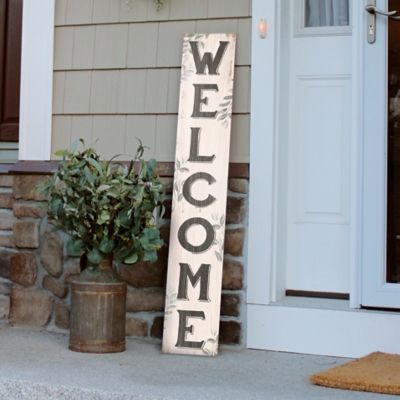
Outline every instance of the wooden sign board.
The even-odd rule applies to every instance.
[[[236,36],[232,34],[197,34],[184,36],[178,125],[169,255],[163,342],[163,353],[206,355],[217,356],[219,328],[223,260],[227,187],[232,107],[234,63]]]

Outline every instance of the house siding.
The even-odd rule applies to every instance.
[[[230,0],[228,8],[225,0],[166,0],[160,10],[151,0],[57,0],[55,14],[55,37],[52,154],[57,150],[69,147],[74,140],[82,137],[89,144],[100,138],[95,147],[103,157],[109,158],[118,153],[127,154],[120,159],[129,159],[129,155],[135,152],[137,145],[136,136],[151,149],[146,152],[146,158],[154,157],[159,161],[169,162],[174,160],[178,107],[183,35],[187,33],[237,33],[237,43],[230,162],[249,162],[250,96],[251,0]]]

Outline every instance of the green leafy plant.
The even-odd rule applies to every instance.
[[[48,200],[39,206],[47,210],[49,218],[55,222],[54,230],[62,230],[70,235],[66,248],[71,256],[78,256],[85,251],[90,262],[97,264],[101,262],[105,254],[113,252],[117,260],[130,265],[140,260],[153,262],[157,260],[157,251],[163,244],[159,231],[154,224],[153,211],[161,207],[161,217],[164,212],[162,186],[159,180],[158,170],[155,159],[151,159],[146,165],[142,158],[144,147],[140,141],[136,155],[127,166],[113,161],[117,156],[108,161],[100,161],[100,157],[92,147],[76,152],[78,141],[73,143],[70,150],[60,150],[55,154],[63,157],[53,177],[38,186]],[[140,165],[135,172],[135,164]],[[80,140],[84,147],[84,141]]]

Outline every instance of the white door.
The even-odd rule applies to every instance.
[[[400,22],[377,13],[375,27],[367,20],[368,14],[364,9],[365,5],[374,2],[363,0],[359,10],[366,32],[361,50],[364,54],[364,95],[362,100],[364,105],[364,132],[362,140],[363,165],[362,216],[362,276],[361,305],[371,307],[400,308]],[[397,10],[400,16],[400,0],[377,0],[376,5],[381,11]],[[375,43],[368,43],[366,34],[376,34]]]
[[[286,293],[315,292],[348,294],[350,290],[350,219],[351,189],[350,185],[351,147],[352,32],[349,0],[294,0],[290,14],[289,33],[285,48],[289,47],[289,85],[288,89],[289,109],[287,168],[287,183],[286,260]],[[283,133],[286,115],[281,115]],[[287,12],[282,5],[282,13]]]

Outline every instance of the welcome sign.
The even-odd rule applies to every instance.
[[[163,343],[163,352],[181,354],[218,355],[218,343],[223,260],[227,187],[233,90],[234,62],[236,36],[232,34],[198,34],[184,36],[178,125],[172,210]]]

